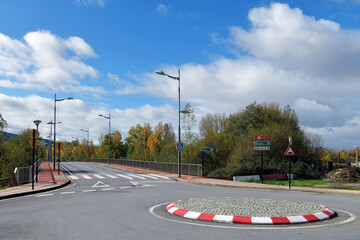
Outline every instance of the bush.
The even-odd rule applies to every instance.
[[[301,161],[297,161],[296,163],[291,166],[291,173],[296,174],[298,178],[309,179],[316,179],[320,178],[321,174],[320,173],[317,169],[313,169],[310,165],[306,163]]]

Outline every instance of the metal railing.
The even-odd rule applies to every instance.
[[[32,165],[28,167],[17,167],[14,172],[15,174],[17,186],[18,185],[30,183],[31,183],[33,178],[34,178],[35,181],[36,174],[39,170],[44,160],[42,159],[40,159],[34,163],[34,173],[32,173]]]
[[[111,164],[127,166],[132,167],[152,170],[157,171],[177,174],[178,172],[178,164],[176,163],[157,162],[145,161],[136,160],[116,159],[110,159],[110,165]],[[202,168],[201,164],[181,164],[181,170],[182,174],[186,175],[197,176],[202,177]],[[75,161],[83,162],[108,163],[109,161],[108,159],[79,159]]]

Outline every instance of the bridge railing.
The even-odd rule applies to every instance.
[[[126,166],[151,170],[163,172],[178,174],[178,164],[176,163],[157,162],[147,161],[134,160],[120,159],[110,159],[110,165],[111,164],[121,165]],[[185,175],[197,176],[201,177],[202,175],[202,169],[201,164],[181,164],[181,173]],[[109,159],[79,159],[75,161],[83,162],[108,163]]]
[[[38,172],[44,160],[42,159],[40,159],[34,163],[34,171],[32,174],[32,165],[28,167],[16,167],[14,173],[15,173],[16,181],[17,185],[28,184],[26,183],[31,183],[33,178],[35,179]]]

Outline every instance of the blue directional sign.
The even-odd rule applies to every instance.
[[[177,150],[179,151],[183,150],[183,143],[177,143]]]

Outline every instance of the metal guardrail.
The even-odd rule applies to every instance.
[[[42,159],[40,159],[34,163],[34,173],[32,173],[32,165],[28,167],[16,167],[14,173],[15,173],[16,181],[17,185],[20,185],[29,183],[33,182],[31,180],[36,177],[36,174],[39,170],[44,160]]]
[[[134,160],[118,159],[110,159],[110,165],[111,164],[121,165],[126,166],[145,169],[153,170],[162,172],[173,173],[178,173],[178,164],[176,163],[155,162],[147,161]],[[182,174],[186,175],[197,176],[202,177],[202,168],[201,164],[181,164],[181,170]],[[108,159],[79,159],[75,161],[81,162],[85,162],[106,163],[106,165],[109,161]]]

